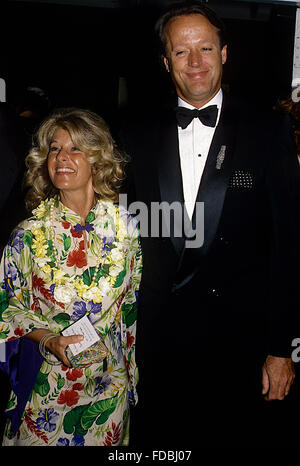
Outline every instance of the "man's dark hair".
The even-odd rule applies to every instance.
[[[161,56],[166,56],[166,51],[165,30],[168,23],[171,19],[180,16],[185,15],[200,14],[206,18],[207,18],[210,23],[217,28],[217,31],[219,36],[221,49],[227,44],[226,31],[225,25],[215,12],[208,7],[202,3],[193,1],[184,1],[186,2],[175,3],[168,8],[159,18],[156,23],[155,28],[156,35],[159,43],[160,52]]]

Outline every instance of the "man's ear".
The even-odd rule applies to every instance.
[[[227,45],[226,45],[222,48],[221,52],[222,64],[224,65],[226,63],[227,57]]]
[[[166,68],[167,72],[170,72],[169,62],[167,57],[163,56],[163,60],[165,68]]]

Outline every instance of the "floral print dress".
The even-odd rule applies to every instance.
[[[51,365],[45,360],[40,368],[24,411],[21,424],[16,434],[12,433],[9,420],[6,426],[2,445],[55,446],[96,446],[127,445],[129,441],[129,406],[137,402],[136,386],[137,380],[137,370],[135,362],[135,341],[137,306],[137,297],[141,273],[141,255],[138,228],[133,218],[124,210],[111,202],[99,201],[88,214],[85,225],[81,225],[80,217],[61,203],[58,196],[50,200],[43,201],[33,213],[33,217],[22,222],[13,233],[3,253],[0,274],[0,345],[15,338],[21,338],[33,330],[44,328],[58,333],[86,314],[101,339],[84,352],[73,358],[73,368],[62,365]],[[6,411],[16,407],[16,395],[12,391]]]

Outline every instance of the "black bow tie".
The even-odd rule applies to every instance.
[[[177,107],[175,111],[176,111],[176,116],[178,124],[184,130],[191,122],[195,118],[199,118],[202,123],[207,126],[215,127],[218,113],[218,109],[217,105],[212,105],[200,110],[194,109],[189,109],[185,107]]]

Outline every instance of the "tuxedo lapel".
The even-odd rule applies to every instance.
[[[234,153],[235,143],[237,131],[237,111],[233,112],[233,109],[224,96],[220,119],[213,138],[197,195],[196,202],[204,202],[204,242],[202,247],[197,250],[201,254],[205,254],[209,248],[216,234],[222,211],[228,183],[232,169],[232,161]],[[195,232],[196,224],[196,209],[194,209],[192,221],[193,229]]]
[[[163,119],[158,131],[159,133],[156,156],[160,190],[161,197],[161,201],[165,203],[166,209],[162,211],[165,225],[170,227],[170,236],[173,244],[178,254],[180,254],[184,246],[184,237],[182,236],[183,226],[182,216],[184,205],[183,188],[180,162],[177,125],[174,112]],[[172,203],[174,208],[180,215],[174,215],[170,223],[170,212],[173,212]],[[179,237],[176,232],[180,233]]]
[[[238,113],[224,95],[220,119],[213,138],[197,195],[196,202],[204,202],[204,242],[202,248],[193,249],[193,253],[206,254],[216,234],[222,211],[227,188],[232,169],[232,161],[234,153],[237,129]],[[166,224],[171,226],[170,237],[177,252],[180,256],[184,250],[185,240],[184,233],[179,238],[174,233],[174,224],[170,220],[170,207],[174,201],[181,204],[181,214],[174,219],[176,231],[184,231],[182,216],[185,212],[181,169],[180,162],[177,124],[174,114],[169,114],[167,118],[162,119],[162,123],[159,125],[156,156],[161,201],[167,203],[167,209],[163,216]],[[196,219],[196,209],[194,209],[192,220],[193,231],[196,231],[197,224]]]

